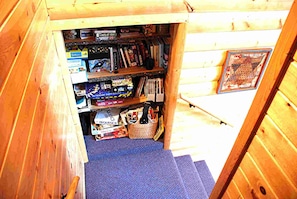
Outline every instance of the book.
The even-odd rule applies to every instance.
[[[169,55],[170,51],[170,42],[169,38],[166,37],[161,39],[163,39],[164,46],[163,55],[163,66],[165,69],[168,68]]]
[[[120,52],[122,60],[124,64],[124,67],[127,68],[128,68],[127,61],[126,63],[125,55],[123,49],[124,48],[120,48]]]
[[[159,43],[157,39],[153,39],[155,40],[152,40],[153,50],[153,59],[155,60],[154,65],[154,67],[159,67]]]
[[[113,51],[113,47],[109,47],[110,55],[110,66],[109,71],[112,72],[114,71],[114,64],[115,66],[114,62],[114,58],[113,55],[114,57]]]
[[[124,48],[124,52],[127,63],[127,68],[128,66],[131,67],[131,63],[128,51],[128,47],[124,47],[123,50]]]
[[[87,70],[86,65],[84,60],[80,59],[68,59],[67,62],[68,68],[70,75],[72,83],[73,84],[81,83],[86,82],[88,81],[87,76]]]
[[[118,125],[119,123],[119,119],[120,109],[118,108],[105,108],[107,109],[102,109],[98,110],[94,119],[94,122],[97,124],[107,124]]]
[[[114,68],[114,72],[117,72],[120,66],[118,65],[120,65],[119,60],[119,55],[117,47],[113,47],[113,58]]]
[[[136,90],[134,97],[140,97],[142,92],[143,87],[145,82],[146,77],[141,77],[140,79],[137,87]]]

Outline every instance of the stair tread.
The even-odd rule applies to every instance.
[[[120,138],[108,140],[96,141],[95,140],[93,136],[84,136],[85,141],[89,160],[91,161],[103,158],[119,156],[134,153],[138,153],[148,151],[163,149],[163,143],[158,141],[154,141],[153,139],[138,139]]]
[[[162,150],[153,151],[133,154],[108,158],[104,158],[86,163],[85,165],[86,181],[86,191],[88,198],[142,198],[171,198],[182,199],[189,198],[180,175],[173,156],[170,150]]]
[[[183,155],[185,156],[181,156],[175,157],[175,160],[179,169],[179,171],[181,175],[187,191],[189,195],[190,198],[195,199],[207,199],[208,197],[207,193],[205,189],[202,181],[190,155]]]
[[[211,193],[215,184],[215,182],[211,173],[205,161],[203,160],[200,161],[198,161],[194,162],[195,167],[196,167],[200,177],[204,185],[206,191],[209,197]]]

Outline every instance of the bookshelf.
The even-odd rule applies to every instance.
[[[82,106],[78,107],[78,114],[89,114],[91,115],[98,111],[109,108],[113,109],[114,108],[126,109],[132,106],[141,106],[149,100],[152,101],[159,99],[153,106],[163,106],[164,99],[164,79],[166,75],[168,67],[168,61],[163,60],[164,54],[169,55],[168,46],[170,46],[167,38],[170,38],[170,24],[163,24],[159,26],[167,26],[169,32],[163,32],[159,34],[155,33],[143,34],[145,33],[132,33],[131,38],[129,35],[123,35],[126,33],[117,33],[117,35],[111,39],[106,39],[100,40],[97,35],[92,38],[77,38],[67,39],[65,35],[72,31],[68,31],[64,34],[64,40],[68,61],[77,59],[84,63],[87,78],[83,81],[78,84],[84,84],[85,84],[85,100],[86,106]],[[104,97],[90,96],[88,94],[90,87],[89,85],[94,84],[98,85],[100,92],[102,88],[102,82],[112,82],[121,79],[124,81],[130,78],[133,82],[133,93],[127,97],[108,97],[109,93]],[[158,77],[163,79],[159,85],[159,83],[154,86],[150,86],[150,92],[155,88],[155,96],[163,96],[162,98],[152,97],[152,93],[145,93],[144,88],[138,89],[140,80],[143,76],[144,77],[149,79]],[[108,55],[110,59],[110,68],[101,68],[95,72],[91,70],[90,60],[102,59],[103,55]],[[136,65],[128,64],[130,62],[126,47],[135,54],[132,56],[139,58]],[[117,59],[123,59],[120,67],[119,64],[115,71],[112,61],[119,63],[119,60],[114,60],[112,56],[115,49],[110,49],[111,47],[116,48],[116,55]],[[152,68],[146,68],[145,59],[153,58],[154,62],[155,62]],[[81,30],[75,30],[76,33],[75,36],[79,35]],[[158,109],[160,115],[163,115],[162,109]],[[120,51],[121,47],[124,51],[124,57]],[[109,92],[113,92],[113,87],[106,87],[110,88]],[[81,54],[77,57],[73,56],[76,53]],[[126,60],[128,67],[122,63]],[[135,46],[133,51],[128,47]],[[140,55],[143,59],[143,63],[140,62]],[[84,128],[84,134],[89,134]],[[81,100],[81,95],[76,95],[76,99],[79,96]],[[167,47],[165,52],[164,48],[165,44]],[[93,28],[93,32],[98,31]],[[156,27],[160,25],[152,25]],[[91,29],[86,29],[86,32]],[[74,85],[79,83],[75,82]],[[159,93],[160,90],[163,94]],[[160,87],[162,84],[162,90]],[[125,26],[126,28],[130,26]]]

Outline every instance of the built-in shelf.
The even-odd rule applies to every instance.
[[[147,98],[143,95],[137,98],[135,97],[131,98],[127,98],[123,99],[123,103],[120,103],[111,105],[101,106],[97,106],[92,103],[91,99],[88,99],[89,102],[87,103],[89,104],[87,109],[90,111],[92,110],[96,110],[100,109],[116,107],[125,107],[136,104],[142,103],[147,101]]]
[[[148,70],[143,67],[140,67],[136,66],[134,67],[122,68],[118,69],[117,73],[113,72],[103,71],[98,72],[88,73],[88,82],[95,82],[108,80],[112,79],[116,79],[127,76],[135,77],[139,76],[143,76],[148,75],[148,76],[153,75],[163,74],[167,71],[165,69],[160,67],[156,67],[151,70]]]

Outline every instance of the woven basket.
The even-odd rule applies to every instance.
[[[142,139],[153,138],[156,132],[158,124],[158,117],[156,117],[156,118],[150,121],[146,124],[140,124],[138,119],[138,121],[136,123],[128,124],[128,130],[129,138],[132,139]]]

